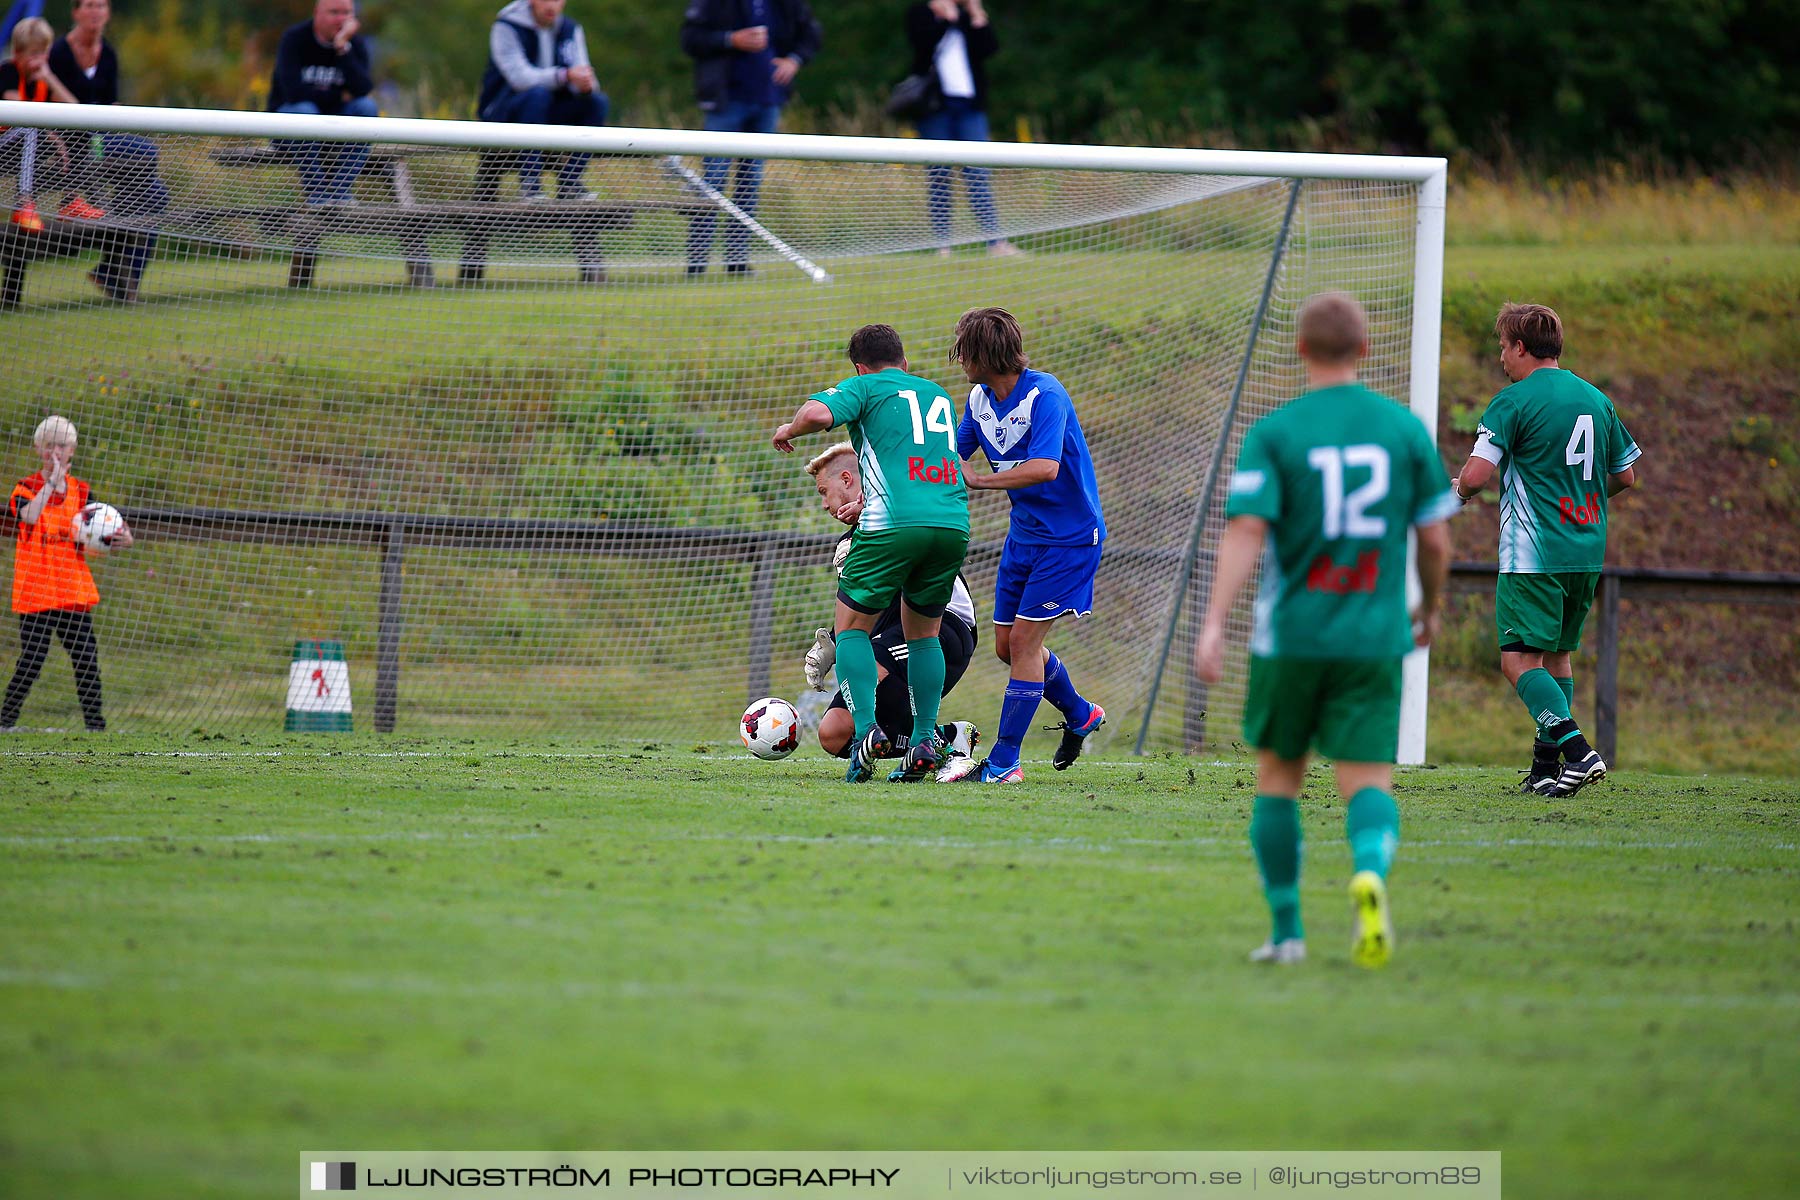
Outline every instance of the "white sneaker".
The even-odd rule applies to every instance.
[[[1279,942],[1271,941],[1267,942],[1250,952],[1248,958],[1251,963],[1282,965],[1299,963],[1305,961],[1306,951],[1304,940],[1299,938],[1291,938]]]
[[[977,760],[969,755],[955,755],[933,776],[937,783],[953,783],[962,781],[977,773],[984,764],[984,760]]]

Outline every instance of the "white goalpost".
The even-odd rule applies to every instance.
[[[995,303],[1019,314],[1033,363],[1069,385],[1093,451],[1109,527],[1095,616],[1051,637],[1107,710],[1113,744],[1145,751],[1231,745],[1236,740],[1248,607],[1232,620],[1240,651],[1225,684],[1206,690],[1187,666],[1223,514],[1219,478],[1250,423],[1300,389],[1292,320],[1305,295],[1335,287],[1359,295],[1373,318],[1366,379],[1436,427],[1446,167],[1443,159],[606,129],[0,102],[0,126],[40,131],[0,149],[0,195],[34,196],[45,228],[0,228],[0,324],[19,353],[0,391],[0,446],[17,479],[35,469],[29,433],[51,411],[71,417],[82,436],[74,472],[128,517],[139,544],[96,562],[101,669],[111,727],[174,732],[304,727],[432,733],[487,731],[723,742],[747,697],[801,692],[800,657],[831,609],[830,545],[841,528],[819,511],[809,479],[767,448],[768,431],[805,396],[849,374],[843,346],[857,325],[882,320],[901,330],[914,370],[967,394],[945,352],[957,313]],[[1004,672],[990,657],[986,616],[1006,507],[977,501],[969,574],[984,643],[944,713],[992,724]],[[328,724],[292,723],[289,663],[323,661],[348,681]],[[27,728],[73,724],[74,687],[55,655],[20,718]],[[1424,760],[1428,655],[1406,661],[1401,761]],[[303,163],[360,162],[351,198],[308,196]],[[531,200],[516,178],[561,162],[590,195]],[[706,157],[764,162],[759,195],[701,174]],[[63,198],[80,194],[106,214],[92,222],[56,219]],[[17,628],[2,625],[0,669],[18,652]],[[983,253],[1000,236],[1027,251],[1016,258]]]

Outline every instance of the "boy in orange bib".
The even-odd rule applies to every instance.
[[[67,473],[77,445],[77,429],[65,417],[51,415],[38,425],[33,438],[43,469],[18,482],[12,490],[7,513],[15,520],[12,606],[20,621],[21,650],[19,662],[0,706],[0,730],[16,726],[25,698],[42,670],[53,635],[61,640],[74,666],[78,697],[89,732],[104,731],[101,682],[91,612],[100,600],[77,529],[78,516],[91,497],[89,485]],[[109,542],[115,550],[131,546],[133,539],[128,527],[121,527]]]

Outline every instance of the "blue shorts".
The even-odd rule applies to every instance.
[[[1009,538],[1004,543],[998,569],[992,619],[996,625],[1011,625],[1017,620],[1048,621],[1070,612],[1081,618],[1093,612],[1094,581],[1101,558],[1101,546],[1068,546],[1022,543]]]

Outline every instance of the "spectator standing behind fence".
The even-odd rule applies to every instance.
[[[998,40],[981,0],[932,0],[910,6],[905,15],[906,32],[913,52],[912,74],[935,76],[942,103],[934,112],[917,119],[917,131],[925,139],[986,142],[990,135],[987,113],[986,61],[998,50]],[[988,169],[966,166],[961,169],[970,206],[988,242],[990,254],[1009,255],[1020,252],[999,234],[999,222]],[[929,214],[932,231],[942,254],[950,254],[952,167],[934,164],[927,168]]]
[[[16,523],[12,606],[20,621],[21,653],[0,709],[0,731],[17,725],[25,700],[44,664],[53,635],[61,640],[73,663],[78,697],[88,731],[104,732],[101,680],[91,613],[101,600],[87,563],[87,553],[76,537],[76,517],[89,502],[90,486],[69,474],[77,443],[77,431],[69,419],[52,415],[38,425],[32,439],[43,469],[15,484],[7,510]],[[122,526],[109,543],[114,550],[129,547],[133,540],[128,527]]]
[[[792,82],[803,65],[817,56],[823,33],[806,0],[690,0],[681,32],[682,49],[695,61],[695,93],[706,131],[776,133],[782,108],[790,97]],[[722,194],[734,161],[736,181],[731,200],[748,216],[756,215],[763,169],[762,160],[709,157],[704,160],[704,182]],[[705,273],[709,259],[717,216],[709,212],[695,217],[690,230],[687,271],[691,276]],[[735,220],[724,237],[727,274],[750,275],[747,228]]]
[[[119,101],[120,61],[104,34],[111,18],[110,0],[73,0],[71,31],[52,46],[48,60],[50,70],[80,104],[112,105]],[[112,197],[107,209],[119,217],[141,217],[165,211],[171,195],[158,174],[158,148],[149,138],[129,133],[94,134],[91,141],[99,160],[90,164],[91,174],[112,184]],[[112,300],[134,304],[141,279],[157,241],[153,233],[108,249],[88,278]]]
[[[582,27],[564,14],[566,0],[514,0],[499,11],[490,33],[488,64],[482,82],[478,114],[483,121],[597,127],[605,126],[610,106],[591,66]],[[565,200],[592,200],[597,197],[582,184],[589,154],[567,154],[558,170],[558,196]],[[520,194],[527,200],[542,200],[543,155],[535,151],[519,154]]]
[[[295,114],[374,117],[381,115],[374,99],[369,46],[361,31],[352,0],[317,0],[312,18],[285,31],[278,46],[269,99],[270,111]],[[340,143],[329,151],[318,142],[291,142],[307,205],[351,204],[351,187],[369,157],[370,147],[362,143]]]

